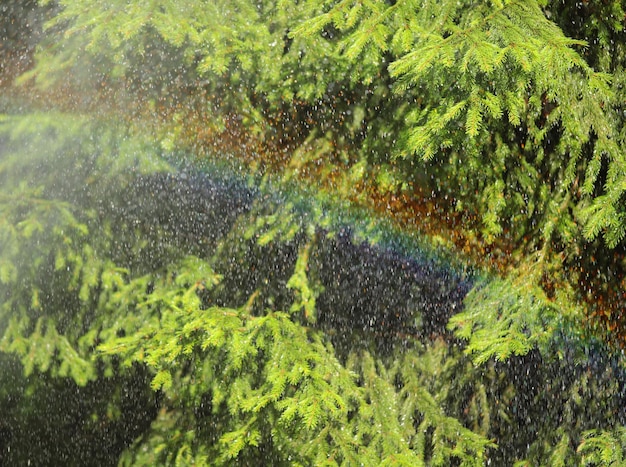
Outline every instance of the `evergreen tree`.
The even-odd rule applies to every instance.
[[[270,1],[71,1],[41,2],[49,15],[34,67],[20,79],[27,87],[32,79],[57,100],[60,85],[82,95],[75,110],[114,109],[115,119],[35,113],[2,117],[0,168],[0,363],[13,378],[0,383],[0,393],[16,398],[16,387],[29,387],[12,416],[22,430],[50,387],[63,413],[63,395],[72,390],[95,395],[101,381],[118,394],[71,413],[82,421],[81,440],[117,427],[111,451],[124,464],[219,463],[330,464],[481,465],[486,463],[617,465],[623,458],[623,361],[584,336],[584,286],[595,287],[608,277],[613,287],[623,279],[622,251],[626,222],[623,199],[623,8],[621,2],[477,1],[362,1],[336,0]],[[235,122],[264,149],[288,154],[251,156],[285,159],[280,188],[309,173],[321,177],[340,199],[383,194],[398,196],[429,191],[447,209],[478,215],[470,227],[484,243],[514,244],[513,272],[480,278],[448,325],[467,345],[459,351],[452,336],[422,323],[448,319],[421,308],[388,312],[399,318],[382,347],[367,328],[354,349],[334,346],[332,323],[356,322],[328,306],[331,283],[324,274],[325,237],[340,230],[326,215],[323,194],[309,202],[303,215],[294,201],[281,206],[237,200],[222,229],[206,230],[219,215],[198,209],[208,192],[151,202],[151,188],[180,190],[176,180],[173,147],[195,148],[185,124],[192,110],[219,136]],[[125,429],[121,388],[136,384],[137,429]],[[284,262],[239,275],[254,253],[285,258]],[[12,442],[15,463],[26,459],[25,444]],[[414,339],[396,347],[398,330],[415,332]],[[543,367],[559,376],[549,382]],[[0,433],[18,430],[4,422]],[[455,286],[447,276],[440,290]],[[598,260],[598,279],[589,276]],[[14,114],[10,98],[2,105]]]

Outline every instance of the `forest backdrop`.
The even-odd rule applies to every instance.
[[[1,383],[0,459],[11,463],[84,462],[135,464],[320,464],[495,465],[620,465],[626,448],[624,369],[624,289],[626,210],[624,5],[619,1],[406,1],[77,0],[3,3],[0,150],[0,362],[4,376]],[[414,293],[441,298],[441,305],[388,302],[381,313],[340,309],[352,296],[333,295],[333,278],[325,272],[339,252],[360,245],[372,256],[377,222],[417,235],[439,257],[462,257],[409,267],[421,282]],[[348,204],[366,220],[344,242],[345,229],[334,207]],[[383,271],[363,284],[405,285]],[[210,180],[180,167],[218,174]],[[269,266],[257,258],[282,258]]]

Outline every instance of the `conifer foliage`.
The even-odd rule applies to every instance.
[[[2,95],[0,130],[0,369],[11,377],[0,380],[0,408],[15,425],[0,420],[1,463],[88,462],[84,452],[53,451],[70,430],[53,417],[43,422],[33,414],[50,398],[80,421],[73,427],[81,440],[108,439],[107,461],[124,465],[485,465],[618,465],[625,460],[624,360],[588,336],[583,322],[589,262],[603,264],[613,286],[625,277],[622,253],[626,233],[624,135],[624,9],[620,1],[471,0],[180,0],[41,0],[46,19],[33,66],[17,82],[53,94],[60,89],[85,93],[73,113],[31,110]],[[447,208],[477,215],[467,228],[486,244],[513,244],[515,270],[502,276],[480,271],[465,278],[474,285],[459,311],[455,300],[444,310],[415,301],[377,317],[361,309],[346,317],[328,297],[347,297],[359,305],[365,290],[333,295],[332,287],[346,287],[348,274],[324,271],[330,240],[345,231],[326,204],[369,195],[352,192],[359,186],[374,186],[377,194],[409,195],[429,192]],[[287,156],[281,173],[233,195],[235,185],[217,184],[227,210],[204,202],[215,195],[206,178],[176,173],[195,156],[185,123],[192,107],[205,126],[218,133],[236,121],[246,135]],[[320,173],[334,192],[288,198],[302,173]],[[35,453],[22,433],[43,424],[58,438]],[[443,296],[457,284],[452,274],[433,275],[434,286]],[[93,395],[93,403],[71,408],[63,396],[71,391]],[[138,414],[133,429],[123,428],[129,403]],[[371,323],[360,329],[333,329],[332,323]],[[423,324],[447,319],[447,330]],[[338,334],[356,345],[337,348]],[[220,147],[201,150],[219,160]],[[158,193],[154,186],[171,188],[171,198]],[[424,294],[420,284],[411,284],[410,294]],[[258,160],[246,169],[254,180]],[[100,384],[115,394],[97,394]],[[381,278],[392,289],[396,278]]]
[[[181,256],[188,249],[173,241],[169,246],[163,226],[154,223],[149,228],[160,242],[159,249],[143,249],[151,234],[125,210],[117,211],[114,204],[124,202],[116,197],[143,175],[172,169],[155,148],[137,141],[128,133],[108,123],[57,115],[7,117],[3,124],[4,141],[10,149],[3,153],[1,169],[7,192],[3,191],[3,264],[0,350],[21,360],[25,377],[43,374],[70,379],[79,387],[104,378],[135,378],[137,364],[151,372],[150,388],[163,398],[151,427],[121,457],[121,464],[225,464],[246,462],[351,464],[359,462],[396,465],[446,464],[454,458],[463,465],[480,465],[492,443],[482,434],[473,432],[445,411],[427,389],[399,391],[392,381],[404,374],[396,369],[390,372],[376,356],[366,352],[351,354],[343,364],[322,331],[308,326],[314,321],[317,290],[307,279],[308,257],[315,245],[316,235],[301,245],[291,279],[282,285],[294,298],[287,311],[257,308],[254,301],[272,298],[262,286],[244,303],[218,304],[214,291],[223,279],[213,268],[211,254]],[[122,416],[113,406],[106,415],[93,413],[109,423]],[[248,218],[244,225],[263,230],[267,222]],[[108,206],[100,206],[99,189],[106,189]],[[14,456],[29,456],[17,442],[13,447]],[[276,233],[261,243],[285,242]],[[37,176],[37,171],[46,165],[49,178]],[[131,229],[128,239],[118,234]],[[59,182],[60,173],[72,175]],[[292,221],[309,231],[308,224]],[[428,379],[428,365],[421,376]],[[22,188],[10,195],[16,184]],[[27,457],[10,457],[14,462]],[[248,242],[258,242],[253,234]]]

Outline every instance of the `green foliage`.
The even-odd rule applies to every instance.
[[[85,132],[96,126],[105,146],[81,144],[77,133],[60,144],[64,131],[51,132],[45,152],[22,158],[18,139],[32,140],[30,132],[15,133],[2,160],[7,189],[13,190],[14,173],[24,174],[21,190],[5,196],[2,207],[11,235],[1,258],[15,266],[3,287],[2,353],[18,356],[26,376],[70,380],[88,390],[103,381],[115,388],[144,369],[151,375],[137,384],[160,395],[156,415],[119,459],[123,465],[211,463],[289,463],[437,465],[482,465],[507,445],[504,438],[492,441],[494,430],[516,429],[505,401],[515,401],[516,383],[496,369],[493,357],[513,360],[533,347],[555,346],[554,299],[538,293],[528,302],[525,288],[538,279],[531,274],[521,275],[505,288],[499,280],[475,290],[466,311],[452,319],[460,334],[470,329],[468,350],[482,365],[478,367],[442,339],[427,345],[406,342],[383,358],[373,351],[355,350],[339,360],[322,328],[313,327],[320,287],[316,263],[320,241],[317,222],[328,222],[328,213],[303,214],[304,201],[297,198],[280,211],[272,203],[244,216],[217,247],[235,264],[241,257],[222,242],[253,242],[264,248],[288,244],[295,251],[286,276],[263,277],[276,283],[251,292],[247,303],[230,305],[220,293],[225,277],[217,273],[213,263],[226,267],[219,254],[190,255],[178,244],[172,243],[172,254],[154,249],[138,264],[147,233],[130,229],[137,245],[128,243],[128,253],[117,255],[112,231],[118,241],[129,241],[118,233],[137,223],[126,211],[120,220],[114,211],[96,207],[82,187],[105,191],[113,202],[133,184],[136,176],[105,161],[120,154],[108,146],[117,133],[95,122],[83,121]],[[595,425],[576,421],[576,410],[600,392],[615,393],[576,375],[570,379],[565,422],[575,430],[561,434],[571,440]],[[97,159],[67,185],[60,185],[54,172],[84,159],[86,150],[99,150]],[[569,459],[577,455],[570,449],[560,450],[559,439],[547,447],[536,447],[535,432],[529,427],[534,459]],[[115,399],[94,410],[109,423],[119,419],[121,401]],[[32,169],[47,161],[51,164],[33,191],[27,183]],[[64,115],[37,130],[57,128],[74,120]],[[262,308],[256,302],[265,294],[279,294],[282,287],[285,300],[264,300]],[[22,404],[35,404],[44,388],[36,388]],[[611,405],[599,405],[592,413],[610,413]],[[156,159],[148,163],[155,171],[164,165]],[[21,118],[4,127],[27,126]],[[486,330],[497,332],[496,340],[480,334]],[[481,303],[491,304],[480,313],[474,312]],[[503,324],[493,329],[488,327],[494,320]],[[281,312],[270,303],[286,305]],[[134,146],[127,141],[113,148]],[[516,352],[515,341],[526,347]],[[93,171],[106,170],[96,179]],[[543,269],[529,266],[535,274]],[[95,422],[86,429],[98,430]],[[162,232],[156,224],[150,230]]]
[[[501,361],[508,359],[511,355],[524,355],[537,346],[549,341],[557,314],[540,289],[528,282],[524,275],[514,279],[495,279],[473,289],[465,301],[466,309],[449,320],[449,327],[456,331],[456,335],[469,341],[466,348],[467,352],[474,355],[474,359],[478,364],[483,363],[494,357]],[[529,287],[531,291],[524,289]]]
[[[40,2],[55,7],[33,69],[22,77],[22,84],[33,78],[45,89],[61,81],[76,90],[109,87],[122,115],[143,110],[174,112],[170,132],[160,147],[175,148],[184,132],[185,105],[198,103],[211,125],[224,129],[229,118],[268,141],[300,145],[291,157],[287,177],[290,184],[313,165],[335,193],[349,199],[358,183],[372,182],[385,194],[408,193],[413,185],[479,216],[481,236],[489,243],[504,235],[519,249],[521,268],[507,276],[481,282],[467,297],[464,310],[452,318],[448,327],[467,343],[464,355],[447,345],[406,344],[383,358],[374,351],[349,352],[340,359],[328,343],[330,330],[316,327],[318,299],[323,290],[314,267],[318,232],[331,226],[321,201],[307,217],[297,201],[259,210],[240,220],[225,238],[192,246],[171,238],[171,230],[130,215],[121,208],[141,175],[171,169],[154,145],[122,125],[53,113],[1,118],[0,131],[0,351],[18,357],[26,376],[66,378],[82,388],[112,378],[131,378],[139,368],[151,372],[150,388],[163,397],[151,425],[122,456],[122,464],[260,463],[329,464],[478,465],[494,459],[523,459],[528,465],[615,464],[622,462],[623,434],[615,422],[617,409],[602,397],[619,391],[577,362],[564,367],[571,344],[558,340],[581,315],[578,296],[565,285],[563,262],[575,266],[587,241],[603,236],[607,249],[621,247],[626,233],[624,142],[624,11],[620,2],[480,1],[352,1],[348,0],[264,1],[71,1]],[[290,252],[274,271],[258,266],[263,278],[248,270],[251,290],[230,290],[252,251]],[[527,386],[501,367],[536,358],[571,377],[553,384],[527,372]],[[542,403],[563,394],[544,421]],[[513,445],[511,457],[497,455],[509,436]],[[507,404],[530,413],[523,420]],[[521,401],[532,390],[531,405]]]
[[[619,427],[612,431],[606,431],[592,430],[585,433],[582,441],[577,450],[582,456],[582,465],[590,465],[619,466],[624,464],[626,448],[626,427]]]
[[[308,99],[323,97],[332,76],[338,72],[336,63],[326,56],[331,53],[326,41],[320,38],[310,41],[287,37],[291,27],[321,8],[310,1],[294,9],[291,1],[250,2],[246,0],[228,1],[196,1],[174,2],[165,0],[144,2],[57,2],[61,11],[45,25],[51,33],[40,53],[38,65],[22,77],[22,82],[35,78],[44,87],[71,69],[79,82],[89,78],[79,64],[89,63],[89,72],[115,84],[125,83],[141,98],[150,101],[172,98],[178,100],[191,90],[203,91],[213,111],[213,119],[219,119],[235,109],[248,125],[263,128],[263,110],[282,108],[282,103],[297,99]],[[320,67],[324,67],[330,73],[320,73]],[[310,77],[303,81],[298,74]]]
[[[536,416],[544,420],[552,417],[554,413],[558,413],[560,418],[559,426],[548,428],[543,423],[536,424],[531,417],[531,423],[539,428],[537,439],[528,449],[525,457],[527,465],[545,464],[558,466],[567,465],[621,465],[610,463],[615,459],[619,459],[624,449],[618,444],[623,428],[612,418],[615,411],[620,410],[614,399],[620,390],[615,380],[616,375],[610,365],[605,366],[602,371],[591,374],[589,362],[582,361],[578,368],[560,364],[562,370],[556,379],[547,377],[543,382],[532,382],[541,385],[551,403],[547,404],[538,397],[533,397],[533,403],[543,405],[543,409],[536,410]],[[597,413],[596,429],[588,429],[591,413]],[[546,371],[551,371],[556,363],[551,363]],[[592,392],[595,396],[588,398]]]
[[[281,459],[289,455],[305,464],[309,462],[338,464],[360,462],[381,464],[419,465],[432,457],[432,465],[445,465],[455,457],[464,465],[481,465],[489,441],[465,428],[455,419],[447,416],[426,389],[414,387],[419,382],[411,380],[415,370],[390,374],[369,355],[352,355],[345,369],[336,359],[320,333],[298,325],[284,312],[268,312],[262,316],[250,315],[250,305],[240,309],[203,306],[197,293],[211,275],[209,266],[194,259],[192,268],[188,260],[184,267],[176,265],[152,284],[150,295],[142,296],[145,281],[129,282],[130,294],[120,290],[122,296],[133,295],[138,301],[127,306],[141,312],[139,316],[130,314],[119,324],[125,336],[106,341],[98,347],[103,353],[122,356],[124,364],[144,363],[154,370],[153,389],[161,389],[171,401],[172,411],[180,402],[186,407],[194,407],[209,393],[214,416],[223,421],[216,446],[206,445],[206,439],[196,436],[196,429],[180,434],[175,443],[163,443],[160,422],[155,422],[153,435],[146,441],[155,451],[152,457],[142,459],[142,446],[137,447],[134,463],[170,463],[187,455],[194,460],[208,454],[220,464],[254,457],[257,449],[263,452],[268,441],[265,427],[270,427],[273,445],[280,446]],[[407,379],[398,394],[391,382],[397,375]],[[176,275],[175,271],[188,271],[201,265],[203,274]],[[166,417],[191,417],[184,408],[181,414]],[[423,421],[416,429],[411,415]],[[435,431],[427,441],[423,435],[431,429]],[[198,425],[200,421],[191,419],[185,425]]]
[[[125,170],[155,170],[158,166],[147,159],[140,165],[127,156],[128,145],[114,146],[112,133],[88,120],[60,115],[33,114],[25,117],[4,117],[0,129],[5,148],[0,161],[0,211],[2,220],[0,224],[1,274],[0,294],[3,298],[0,308],[0,349],[20,356],[28,375],[34,370],[49,371],[60,376],[70,376],[81,386],[97,377],[92,360],[79,340],[85,328],[71,329],[63,318],[66,308],[73,309],[88,322],[104,259],[97,254],[99,244],[90,242],[89,235],[96,222],[96,212],[86,206],[94,194],[116,178],[125,178]],[[80,188],[73,184],[83,177],[87,178],[87,185]],[[100,133],[98,138],[86,139],[82,133]],[[43,154],[41,148],[48,148]]]
[[[329,139],[330,147],[348,154],[360,173],[371,172],[383,190],[388,189],[388,177],[374,175],[391,162],[396,170],[395,189],[409,189],[409,181],[433,182],[432,190],[481,215],[483,236],[489,241],[504,233],[540,246],[545,242],[557,248],[603,234],[610,249],[619,244],[624,236],[623,187],[622,72],[625,55],[620,45],[620,3],[615,0],[593,8],[534,1],[460,2],[455,0],[415,2],[367,2],[310,0],[299,2],[297,8],[288,8],[283,1],[188,1],[181,3],[162,0],[155,2],[59,2],[60,12],[48,22],[50,44],[40,50],[38,65],[26,77],[47,80],[69,68],[88,69],[107,80],[121,80],[141,98],[183,101],[200,88],[215,121],[234,111],[251,130],[270,140]],[[553,223],[554,206],[560,206],[558,223]]]
[[[451,317],[447,326],[459,337],[468,341],[465,351],[472,356],[477,365],[494,358],[499,361],[505,361],[513,355],[525,355],[530,351],[537,348],[548,354],[548,345],[552,343],[556,333],[562,332],[581,319],[583,311],[573,297],[573,290],[564,287],[556,291],[550,298],[540,284],[543,278],[558,267],[547,267],[539,255],[535,260],[523,265],[516,271],[511,273],[505,278],[492,278],[483,281],[473,288],[465,299],[465,309]],[[562,353],[559,349],[558,356],[562,357]]]
[[[616,129],[614,115],[607,110],[615,103],[610,74],[596,71],[575,51],[584,41],[567,38],[555,24],[548,19],[536,1],[480,2],[471,6],[458,1],[426,2],[418,8],[411,2],[370,2],[366,4],[340,1],[331,3],[328,11],[295,30],[294,34],[315,35],[330,24],[347,35],[336,44],[338,52],[350,60],[366,63],[390,63],[388,70],[394,82],[394,91],[401,101],[418,103],[405,111],[406,128],[400,130],[404,136],[395,152],[396,157],[412,158],[414,154],[428,161],[436,158],[445,174],[439,180],[452,178],[455,198],[471,202],[482,215],[486,236],[498,235],[510,221],[525,222],[547,211],[551,195],[569,190],[575,181],[583,153],[588,154],[590,164],[584,184],[589,195],[599,173],[591,168],[605,155],[610,161],[611,180],[619,178],[619,168],[623,165],[621,151],[615,141]],[[545,192],[536,179],[547,175],[557,190]],[[609,245],[615,245],[621,236],[609,228]],[[618,206],[619,189],[608,205]],[[593,157],[585,148],[592,141],[594,146]],[[360,78],[365,80],[373,74],[368,68]],[[595,223],[607,227],[598,213]],[[586,230],[591,238],[599,228]],[[599,202],[593,205],[600,212],[604,204]],[[518,216],[520,210],[527,215]]]
[[[410,377],[398,368],[391,370],[372,353],[353,354],[345,364],[338,359],[322,330],[309,327],[317,315],[315,298],[321,291],[309,267],[316,244],[316,224],[299,217],[293,204],[282,211],[252,214],[247,220],[256,219],[248,236],[265,247],[305,238],[290,268],[290,278],[280,285],[291,299],[286,312],[254,306],[260,292],[253,293],[242,307],[216,303],[223,277],[214,270],[210,251],[203,257],[188,254],[178,243],[142,255],[150,231],[165,232],[156,224],[144,233],[130,211],[100,206],[96,194],[105,193],[111,205],[121,200],[128,189],[140,181],[140,171],[157,171],[168,165],[146,147],[129,141],[133,136],[107,123],[61,115],[46,120],[28,116],[4,120],[7,150],[2,155],[1,175],[5,178],[0,206],[7,232],[2,256],[3,264],[10,264],[0,290],[4,298],[0,326],[0,352],[19,357],[25,377],[63,379],[86,389],[107,380],[116,388],[127,378],[160,394],[158,415],[120,459],[121,464],[164,464],[260,462],[340,465],[357,463],[415,465],[458,463],[475,466],[492,443],[445,412],[427,389],[412,393]],[[121,401],[111,398],[106,420],[118,420]],[[23,404],[35,404],[45,388],[36,387]],[[146,369],[152,374],[149,382],[135,381],[135,375]],[[141,146],[142,150],[125,159],[121,150]],[[44,144],[31,145],[34,133],[46,136]],[[68,167],[76,168],[71,179],[58,180]],[[434,433],[431,438],[416,431],[417,425]],[[246,238],[226,236],[224,240],[240,243]],[[117,242],[124,243],[124,253],[118,253]],[[19,175],[19,191],[12,191]],[[168,236],[162,235],[159,242],[168,243]],[[131,236],[125,237],[122,232],[130,228]]]
[[[307,274],[310,251],[312,246],[312,241],[304,246],[299,253],[295,266],[294,273],[288,282],[287,287],[296,291],[298,298],[291,307],[291,312],[297,312],[302,310],[304,313],[304,317],[307,322],[314,323],[316,318],[315,314],[316,308],[316,297],[320,291],[312,287]]]
[[[453,389],[447,386],[451,380],[442,381],[441,376],[448,373],[458,363],[458,359],[449,354],[449,349],[441,341],[420,352],[408,352],[395,365],[396,376],[401,382],[400,398],[403,414],[415,414],[419,424],[411,434],[412,443],[417,451],[424,456],[430,451],[430,456],[427,465],[448,465],[448,458],[457,458],[461,465],[483,465],[488,457],[487,448],[496,448],[495,443],[486,438],[488,427],[484,425],[473,431],[467,428],[457,419],[446,414],[442,407],[448,396],[458,401],[457,396],[452,394]],[[479,406],[477,415],[489,419],[488,406]],[[479,386],[477,396],[481,398]],[[469,407],[476,408],[471,402]]]
[[[275,443],[289,445],[290,436],[316,435],[322,428],[336,424],[338,418],[346,415],[349,401],[355,397],[352,376],[333,359],[319,339],[291,321],[286,313],[274,312],[262,317],[253,317],[244,309],[231,309],[201,306],[197,291],[199,283],[179,276],[173,281],[172,272],[163,275],[163,281],[155,284],[151,293],[143,301],[140,296],[136,308],[146,302],[141,318],[131,317],[129,325],[123,326],[128,335],[99,345],[102,352],[124,356],[125,363],[142,362],[154,369],[153,389],[161,388],[169,398],[176,399],[187,388],[189,399],[184,402],[192,406],[207,391],[211,394],[215,412],[227,411],[231,418],[221,434],[216,453],[223,463],[238,457],[242,451],[258,448],[265,441],[264,427],[270,424]],[[169,446],[160,461],[169,462],[190,446]],[[190,372],[185,360],[197,361]],[[189,381],[197,381],[191,388]]]

